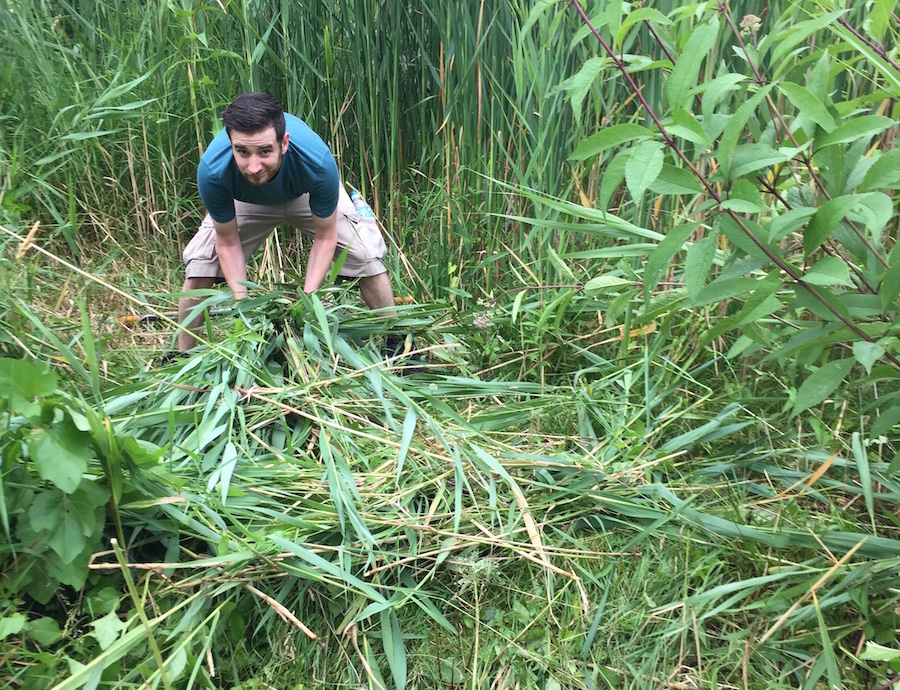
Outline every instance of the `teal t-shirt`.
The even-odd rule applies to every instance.
[[[224,223],[232,220],[235,216],[234,200],[263,205],[283,205],[308,192],[312,214],[321,218],[329,217],[337,206],[340,182],[336,162],[326,144],[299,118],[285,113],[286,129],[289,135],[288,151],[283,156],[281,168],[274,179],[263,185],[252,185],[241,174],[233,158],[230,141],[225,128],[215,137],[201,158],[197,173],[197,181],[200,194],[210,216],[217,222]]]

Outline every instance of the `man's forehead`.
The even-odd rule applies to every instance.
[[[267,146],[274,146],[278,143],[274,127],[269,127],[268,129],[253,133],[238,132],[233,130],[230,135],[230,139],[233,147],[254,148],[261,148]]]

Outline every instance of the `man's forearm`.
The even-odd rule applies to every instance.
[[[337,237],[317,237],[313,242],[310,252],[304,284],[304,292],[309,293],[313,292],[320,287],[332,263],[337,242]]]
[[[216,251],[223,274],[229,287],[233,292],[235,299],[244,299],[247,295],[246,287],[240,283],[246,282],[246,264],[239,238],[229,238],[216,234]]]

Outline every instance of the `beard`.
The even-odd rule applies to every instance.
[[[278,160],[271,166],[266,166],[255,175],[251,175],[242,170],[240,171],[242,175],[248,183],[254,186],[262,186],[273,180],[277,175],[280,169],[282,163],[283,155],[279,149]]]

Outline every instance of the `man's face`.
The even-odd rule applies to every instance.
[[[230,137],[233,156],[240,172],[251,185],[263,185],[274,179],[280,169],[283,155],[287,150],[289,137],[287,131],[280,143],[277,139],[274,126],[260,132],[251,134],[236,131],[232,131]]]

